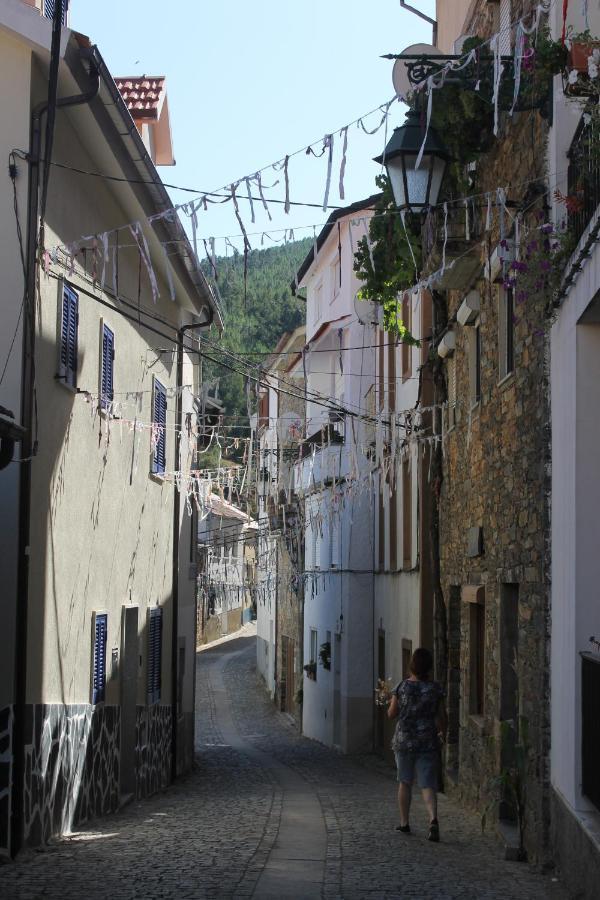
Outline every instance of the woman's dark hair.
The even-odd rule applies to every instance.
[[[431,671],[433,667],[433,660],[431,652],[425,648],[418,648],[413,653],[409,667],[412,674],[421,679],[425,678]]]

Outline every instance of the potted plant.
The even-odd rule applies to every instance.
[[[315,681],[316,679],[317,668],[317,664],[315,661],[311,661],[303,666],[305,673],[309,679]]]
[[[324,669],[330,670],[331,666],[331,646],[330,642],[325,642],[320,646],[319,653],[319,658],[320,662]]]

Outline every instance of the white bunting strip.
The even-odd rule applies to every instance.
[[[323,211],[325,212],[328,205],[331,180],[332,166],[333,157],[334,137],[332,133],[324,136],[323,145],[323,149],[329,151],[328,156],[326,182],[323,204]]]
[[[344,181],[347,157],[348,135],[348,125],[341,131],[340,135],[343,135],[342,158],[340,166],[339,183],[339,196],[341,200],[345,199]]]

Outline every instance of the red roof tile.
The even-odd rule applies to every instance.
[[[131,114],[134,119],[146,119],[158,120],[165,93],[165,76],[144,76],[115,77],[115,82]]]

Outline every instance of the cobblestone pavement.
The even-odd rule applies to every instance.
[[[495,839],[481,835],[478,819],[440,797],[441,844],[429,844],[425,839],[425,813],[419,801],[413,810],[414,835],[406,836],[393,832],[397,819],[394,783],[390,774],[342,756],[298,735],[286,717],[277,713],[258,685],[254,663],[256,639],[246,637],[203,652],[199,658],[197,701],[197,758],[195,770],[161,795],[125,807],[119,814],[92,822],[80,832],[39,852],[24,852],[15,863],[0,867],[0,897],[12,900],[130,898],[290,898],[418,898],[422,900],[567,900],[562,886],[524,864],[506,862]]]

